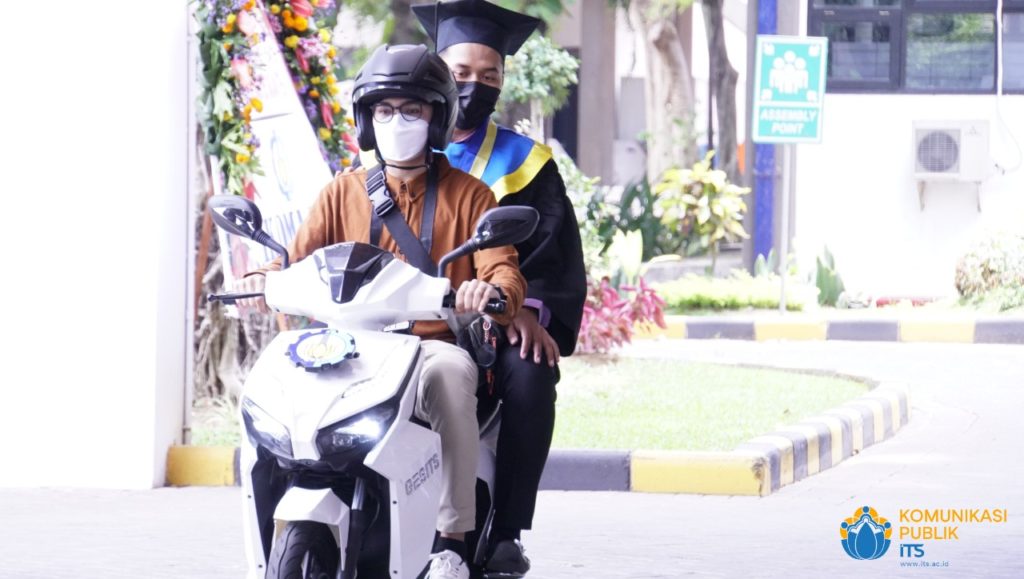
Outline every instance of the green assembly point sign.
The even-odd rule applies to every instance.
[[[759,36],[757,42],[754,101],[753,141],[759,143],[787,143],[820,142],[821,135],[823,99],[825,92],[827,49],[827,39],[823,37]]]

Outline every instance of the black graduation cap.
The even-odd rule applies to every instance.
[[[494,49],[503,57],[514,54],[541,23],[539,19],[506,9],[482,0],[454,0],[450,1],[415,5],[411,7],[415,15],[435,43],[436,51],[440,52],[452,45],[463,43],[474,43],[483,44]]]

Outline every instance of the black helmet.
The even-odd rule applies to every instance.
[[[372,122],[373,118],[372,105],[380,100],[391,97],[412,97],[433,105],[433,112],[428,131],[428,146],[434,149],[443,150],[450,140],[458,113],[458,89],[449,68],[439,56],[430,52],[425,45],[383,45],[376,49],[355,77],[353,89],[353,108],[358,142],[361,150],[368,151],[376,149],[376,142]]]

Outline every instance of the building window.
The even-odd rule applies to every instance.
[[[997,67],[997,21],[995,0],[812,0],[809,11],[808,34],[814,36],[824,36],[829,39],[828,88],[832,92],[989,93],[995,92]],[[1024,92],[1024,0],[1003,0],[1003,89],[1007,92]]]
[[[905,85],[907,89],[943,92],[992,92],[995,88],[995,63],[996,51],[994,14],[974,14],[953,13],[933,14],[911,13],[907,18]]]
[[[1017,13],[1008,13],[1004,15],[1003,26],[1003,86],[1005,92],[1024,92],[1024,11]]]

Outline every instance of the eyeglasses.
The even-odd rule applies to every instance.
[[[387,123],[391,121],[395,114],[396,109],[400,112],[402,117],[407,121],[412,121],[419,120],[423,114],[425,103],[418,101],[407,101],[396,107],[384,102],[380,102],[373,105],[373,116],[374,120],[380,123]]]

